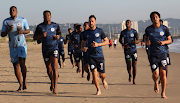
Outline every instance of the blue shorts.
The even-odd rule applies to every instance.
[[[54,50],[53,52],[43,52],[42,55],[43,53],[43,58],[45,63],[50,59],[50,55],[58,59],[59,59],[59,55],[58,50]]]
[[[10,54],[11,62],[14,63],[19,60],[19,57],[26,58],[27,52],[27,46],[23,46],[25,47],[11,48],[10,49]]]
[[[167,64],[167,59],[166,61],[167,57],[167,53],[162,53],[164,54],[156,55],[158,56],[150,55],[150,63],[152,72],[154,72],[158,67],[162,67],[165,71],[166,70]]]
[[[125,58],[126,60],[130,60],[137,61],[137,51],[136,51],[132,53],[123,53],[125,54]]]
[[[101,73],[105,73],[105,68],[104,57],[89,57],[89,61],[90,69],[91,71],[97,68],[97,71]]]
[[[89,62],[88,52],[83,52],[83,64],[88,64]]]

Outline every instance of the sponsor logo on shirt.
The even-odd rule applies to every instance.
[[[17,26],[21,26],[21,23],[17,23]]]

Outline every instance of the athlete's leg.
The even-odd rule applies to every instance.
[[[19,89],[16,91],[21,91],[23,86],[21,78],[21,72],[19,68],[20,66],[18,61],[17,60],[14,64],[13,62],[14,72],[16,77],[19,83]]]
[[[164,98],[168,98],[165,96],[166,82],[167,78],[166,77],[166,70],[162,70],[164,69],[161,67],[160,68],[160,76],[161,80],[160,78],[161,82],[161,86],[162,88],[161,97]]]
[[[58,69],[57,71],[58,59],[57,58],[50,55],[50,61],[52,66],[53,74],[54,87],[53,92],[55,94],[57,94],[57,89],[58,75]]]
[[[51,79],[51,84],[50,88],[51,92],[54,88],[53,76],[52,72],[52,68],[50,60],[49,60],[46,62],[45,63],[47,70],[47,74],[48,74],[50,81]]]
[[[83,67],[86,72],[87,74],[88,72],[87,79],[89,82],[90,78],[90,74],[88,66],[88,62],[87,64],[83,64]]]
[[[26,84],[26,77],[27,69],[25,63],[25,58],[19,57],[19,63],[21,68],[21,72],[23,77],[23,89],[22,87],[23,90],[27,89]]]
[[[158,81],[157,80],[159,76],[159,68],[156,69],[156,70],[152,72],[152,76],[154,83],[154,91],[157,93],[159,93]]]
[[[101,95],[101,91],[99,85],[99,79],[97,73],[97,69],[93,69],[92,71],[93,81],[96,87],[97,91],[95,95]]]
[[[64,53],[60,56],[62,56],[63,66],[64,68],[65,66],[65,57]]]
[[[128,79],[130,83],[131,81],[131,60],[128,60],[126,59],[127,70],[129,75],[129,79]]]
[[[133,84],[136,84],[135,80],[136,76],[137,68],[137,61],[133,60],[132,61],[133,73]]]
[[[58,62],[61,69],[61,60],[60,59],[61,53],[59,51],[59,57]]]
[[[104,88],[107,89],[108,87],[108,85],[106,81],[105,80],[106,74],[104,73],[100,73],[99,71],[99,75],[102,81]]]
[[[75,66],[74,67],[73,59],[72,55],[73,56],[72,52],[70,55],[70,59],[72,66],[73,64],[73,70]]]

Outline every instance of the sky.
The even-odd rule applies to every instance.
[[[91,14],[95,15],[97,19],[97,23],[107,24],[120,23],[124,20],[130,19],[131,21],[148,20],[149,16],[152,11],[157,11],[161,14],[161,18],[171,18],[180,19],[179,7],[180,1],[180,0],[0,0],[0,28],[2,28],[2,24],[3,20],[9,17],[10,17],[9,12],[9,8],[12,6],[16,6],[18,10],[18,15],[27,19],[29,25],[35,25],[36,20],[38,24],[42,22],[43,20],[43,11],[46,10],[50,10],[52,15],[52,21],[54,22],[63,24],[64,23],[83,23],[88,20],[88,18]]]

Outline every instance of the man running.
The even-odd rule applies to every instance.
[[[88,48],[89,58],[89,62],[90,68],[92,72],[93,77],[93,81],[97,89],[97,91],[95,95],[101,95],[101,91],[99,86],[99,82],[98,73],[99,71],[99,75],[101,79],[105,89],[109,88],[108,87],[108,85],[106,81],[105,80],[106,75],[105,72],[105,67],[103,51],[102,46],[107,45],[109,44],[109,40],[108,39],[105,35],[104,31],[101,29],[97,27],[96,26],[96,17],[94,15],[90,15],[92,16],[89,16],[89,23],[90,29],[86,30],[83,35],[82,46],[84,49],[84,51],[87,51]],[[84,47],[86,43],[86,39],[88,43],[88,46],[86,47]]]
[[[127,69],[129,76],[129,82],[131,82],[131,65],[133,69],[133,84],[136,84],[135,80],[137,68],[137,53],[136,44],[138,44],[140,42],[139,39],[137,31],[131,28],[131,24],[132,25],[130,20],[126,20],[126,29],[121,32],[120,35],[119,41],[124,49],[125,59],[126,61]],[[124,42],[122,42],[122,38],[124,38]]]
[[[40,24],[36,27],[36,29],[35,33],[33,37],[34,40],[38,40],[42,39],[42,52],[45,64],[47,69],[47,73],[51,81],[51,83],[50,90],[53,91],[54,94],[58,94],[57,91],[58,74],[57,66],[58,62],[59,53],[58,52],[58,45],[57,41],[59,38],[60,34],[61,34],[59,25],[53,22],[51,22],[51,12],[47,10],[43,12],[44,20],[44,22]]]
[[[26,75],[27,69],[25,63],[27,52],[27,46],[25,38],[25,34],[28,34],[30,31],[27,21],[25,18],[18,16],[17,17],[18,10],[17,12],[17,7],[13,6],[11,6],[10,9],[10,16],[12,16],[8,18],[3,21],[2,31],[1,32],[1,36],[4,37],[8,35],[9,39],[9,41],[10,56],[14,69],[15,75],[18,81],[20,86],[19,87],[17,91],[19,91],[27,89],[26,84]],[[22,83],[21,77],[21,73],[23,77],[23,81]],[[19,67],[21,67],[21,71],[20,69]]]
[[[150,16],[151,20],[153,24],[153,25],[148,26],[145,31],[145,43],[149,46],[150,44],[150,62],[152,73],[152,77],[154,81],[154,91],[157,93],[159,93],[158,81],[157,80],[159,76],[159,71],[160,73],[160,77],[162,89],[161,96],[163,98],[167,98],[165,94],[166,84],[166,77],[167,57],[167,51],[165,45],[165,44],[169,44],[172,43],[171,34],[169,32],[168,28],[165,26],[160,24],[160,14],[157,12],[155,11],[150,14]],[[167,40],[165,38],[166,36]]]
[[[114,49],[116,49],[117,43],[117,41],[114,37],[114,42],[113,40],[114,44]]]
[[[61,64],[60,57],[61,55],[62,59],[63,67],[65,67],[65,60],[64,47],[65,47],[64,42],[64,37],[60,37],[58,40],[58,44],[59,52],[58,50],[59,54],[59,57],[58,62],[61,69]]]
[[[71,42],[71,41],[70,37],[71,39],[72,29],[70,28],[69,27],[68,32],[70,34],[66,35],[66,43],[64,44],[68,43],[68,54],[70,57],[71,64],[73,65],[73,70],[75,66],[74,67],[73,56],[74,47]]]
[[[82,73],[82,77],[84,77],[84,71],[86,71],[88,73],[87,78],[88,82],[90,79],[90,74],[88,66],[89,61],[88,60],[89,56],[88,58],[88,50],[85,52],[83,52],[83,66]],[[84,28],[84,30],[80,35],[80,42],[82,48],[82,43],[84,31],[88,30],[89,28],[89,23],[88,22],[84,22],[84,26],[83,24]],[[89,42],[86,41],[86,47],[88,44],[87,43]],[[82,50],[82,49],[81,48],[81,50]]]
[[[80,73],[81,71],[80,62],[82,55],[81,51],[80,50],[80,33],[82,32],[82,28],[81,25],[78,25],[76,26],[77,32],[74,32],[72,35],[72,42],[74,46],[74,55],[77,67],[77,73]]]

